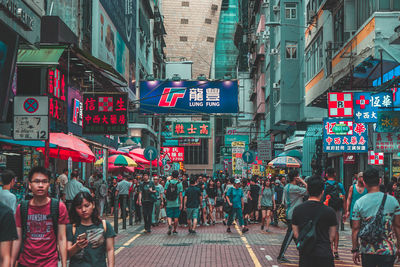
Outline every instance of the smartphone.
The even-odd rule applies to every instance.
[[[83,234],[78,235],[77,240],[87,239],[87,234],[85,233],[81,233]]]

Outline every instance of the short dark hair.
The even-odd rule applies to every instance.
[[[174,178],[178,178],[179,174],[180,173],[176,170],[175,169],[172,173],[172,177]]]
[[[47,176],[48,179],[50,179],[51,175],[50,171],[47,169],[41,166],[35,166],[37,167],[33,167],[30,171],[28,175],[28,179],[31,183],[32,179],[32,178],[35,173],[39,173],[44,175]]]
[[[296,178],[299,174],[298,170],[291,170],[288,174],[288,178],[290,182],[293,182],[295,178],[295,176]]]
[[[5,185],[9,185],[14,178],[16,177],[15,173],[11,170],[5,169],[7,170],[4,170],[1,174],[1,180],[4,186]]]
[[[76,178],[78,178],[79,174],[77,171],[72,171],[71,175],[71,179]]]
[[[326,171],[327,176],[330,177],[334,177],[336,172],[334,168],[332,167],[328,167]]]
[[[67,169],[69,168],[65,168],[63,171],[63,173],[70,171]]]
[[[365,183],[369,186],[378,186],[379,184],[379,171],[375,168],[368,168],[367,170],[363,172],[363,179]]]
[[[194,185],[196,183],[196,179],[190,179],[190,185]]]
[[[324,181],[321,177],[317,175],[313,175],[307,179],[307,190],[310,196],[318,196],[323,192],[324,188]]]

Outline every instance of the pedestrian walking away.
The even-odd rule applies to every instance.
[[[334,258],[332,252],[331,243],[335,237],[337,221],[335,211],[331,208],[324,205],[321,201],[324,189],[324,182],[321,177],[315,175],[307,179],[307,190],[310,198],[305,202],[299,205],[294,209],[292,219],[292,225],[294,238],[296,239],[300,257],[299,262],[300,267],[334,267]]]
[[[0,266],[12,266],[11,261],[11,253],[12,245],[13,241],[18,239],[18,236],[14,216],[14,211],[2,203],[0,203]]]
[[[196,233],[196,228],[199,217],[199,207],[201,207],[202,199],[202,195],[200,189],[196,186],[196,182],[197,183],[195,179],[191,179],[189,188],[185,191],[184,204],[184,209],[187,213],[188,229],[189,233],[194,234]]]
[[[357,179],[353,185],[349,188],[349,192],[347,200],[347,211],[345,217],[344,215],[344,219],[349,219],[350,221],[350,227],[352,227],[352,221],[353,209],[356,202],[359,199],[366,194],[367,194],[367,190],[364,185],[363,178],[363,172],[359,172],[357,176]]]
[[[149,176],[147,173],[143,175],[143,183],[140,185],[139,190],[139,205],[142,206],[143,213],[144,225],[146,232],[149,233],[151,232],[151,228],[154,202],[156,202],[156,191],[157,193],[154,183],[151,181],[149,181]]]
[[[166,212],[168,223],[168,230],[167,234],[169,235],[173,234],[177,234],[178,219],[182,208],[182,200],[183,202],[182,196],[183,188],[182,184],[178,181],[179,171],[172,171],[172,179],[168,181],[165,185],[165,194],[167,202],[166,203]]]

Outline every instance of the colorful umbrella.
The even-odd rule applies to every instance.
[[[111,172],[131,172],[131,173],[135,172],[136,167],[131,167],[117,166],[113,166],[112,168],[110,165],[108,170]]]
[[[300,168],[302,163],[301,162],[301,161],[296,158],[288,156],[282,156],[274,159],[268,163],[269,166],[274,167],[287,168],[285,167],[292,168]]]
[[[54,158],[58,158],[63,160],[67,160],[71,157],[72,161],[77,162],[91,162],[95,161],[95,156],[91,150],[88,145],[78,138],[72,135],[67,135],[63,133],[50,133],[49,140],[50,144],[56,145],[56,148],[50,148],[49,155]],[[36,149],[44,154],[45,147],[41,147]]]
[[[138,166],[136,162],[131,158],[127,156],[123,155],[113,155],[108,158],[109,166],[109,170],[111,166],[112,167],[122,166],[126,167],[136,167]],[[99,166],[103,164],[103,157],[95,162],[95,166]]]

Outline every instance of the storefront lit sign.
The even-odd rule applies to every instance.
[[[83,98],[83,134],[127,134],[128,125],[127,116],[128,104],[127,99],[128,95],[125,93],[84,93]]]
[[[374,150],[375,152],[394,153],[400,152],[400,133],[374,133],[373,136],[373,140]]]
[[[324,125],[323,146],[324,152],[335,152],[339,153],[345,152],[362,153],[368,151],[368,137],[367,124],[363,123],[356,123],[349,119],[334,119],[324,118]],[[336,125],[340,125],[341,130],[339,134],[334,131]],[[343,132],[343,130],[348,128],[348,132]],[[346,127],[342,126],[345,125]]]
[[[387,92],[379,93],[375,94],[367,92],[359,92],[354,94],[354,118],[356,122],[372,122],[374,123],[378,121],[377,114],[379,109],[385,108],[389,108],[393,106],[393,93]]]
[[[208,122],[173,122],[172,127],[173,125],[172,132],[172,137],[187,137],[206,138],[210,138],[211,134],[210,123]]]
[[[67,124],[67,110],[66,95],[65,82],[65,78],[64,74],[57,69],[48,69],[48,82],[47,93],[49,97],[49,114],[50,118],[63,123]]]
[[[32,31],[34,19],[22,8],[22,4],[21,6],[16,2],[18,1],[8,0],[0,0],[0,9],[2,9],[19,24],[26,30],[28,31]]]
[[[160,157],[163,159],[165,157],[169,158],[169,161],[174,162],[183,162],[184,160],[184,148],[182,147],[161,147],[161,149],[163,152],[162,156]]]
[[[73,111],[72,122],[81,126],[82,126],[83,110],[83,105],[81,101],[77,99],[73,99]]]

